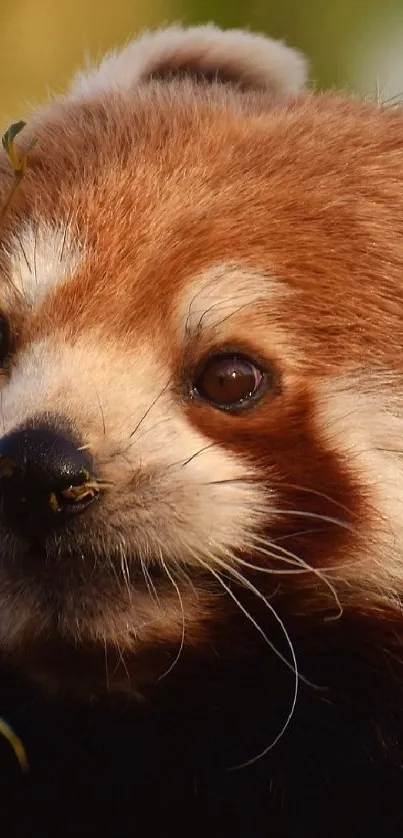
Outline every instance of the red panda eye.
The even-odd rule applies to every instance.
[[[7,321],[5,317],[0,315],[0,367],[4,366],[10,351],[10,329]]]
[[[261,392],[266,379],[265,373],[253,362],[247,358],[237,355],[224,354],[211,357],[194,383],[193,388],[193,395],[205,401],[222,410],[229,410],[244,406]]]

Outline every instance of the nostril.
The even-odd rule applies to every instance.
[[[80,511],[88,505],[100,492],[100,484],[95,479],[91,479],[90,472],[84,472],[81,483],[71,484],[65,489],[60,488],[58,491],[51,492],[49,496],[49,503],[51,508],[55,513],[59,513],[69,511],[72,513]]]
[[[4,516],[14,528],[28,530],[48,529],[54,527],[56,523],[81,512],[98,496],[100,489],[96,476],[93,459],[87,448],[77,446],[75,441],[49,428],[31,427],[13,432],[0,439],[0,491]]]

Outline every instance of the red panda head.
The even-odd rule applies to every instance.
[[[348,609],[372,620],[400,614],[402,525],[401,407],[403,154],[401,113],[333,96],[304,93],[305,60],[284,46],[261,37],[207,28],[186,30],[175,28],[142,37],[75,82],[70,93],[33,116],[23,142],[38,138],[23,185],[1,226],[0,561],[0,649],[9,659],[60,684],[76,670],[82,682],[105,687],[105,654],[114,661],[111,685],[121,687],[128,671],[132,691],[161,674],[185,648],[207,649],[237,621],[258,623],[269,606],[284,618],[320,624]],[[12,178],[4,155],[0,169],[0,192],[6,199]],[[239,590],[248,593],[248,607],[241,605]]]

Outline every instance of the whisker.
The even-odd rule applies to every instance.
[[[151,576],[149,572],[146,564],[143,558],[140,555],[140,562],[142,570],[143,575],[150,598],[155,600],[159,607],[161,607],[161,603],[157,592]]]
[[[175,575],[177,579],[182,579],[187,586],[191,589],[196,599],[199,599],[199,592],[189,574],[186,572],[185,567],[180,565],[178,561],[177,562],[173,556],[169,556],[169,561],[170,565],[174,567],[175,571]]]
[[[249,612],[245,608],[219,574],[205,563],[204,565],[217,580],[238,607],[261,635],[272,650],[286,665],[294,673],[294,681],[292,699],[290,707],[285,720],[279,731],[272,741],[265,747],[263,751],[239,765],[230,767],[229,771],[239,770],[253,764],[257,761],[265,756],[269,751],[273,749],[283,736],[288,728],[294,714],[297,701],[299,684],[299,675],[296,657],[293,645],[291,639],[283,622],[273,607],[266,601],[267,606],[278,623],[283,633],[290,651],[292,662],[292,667],[288,660],[281,654],[271,642],[261,627]]]
[[[112,572],[116,580],[116,582],[120,590],[122,587],[122,580],[115,565],[114,561],[110,556],[107,561],[107,565],[108,569]],[[94,566],[94,572],[96,568],[96,567],[95,563]]]
[[[160,392],[151,403],[138,422],[134,429],[129,435],[130,440],[134,436],[141,425],[149,414],[152,409],[169,387],[169,381],[163,388]]]
[[[271,558],[287,562],[294,561],[301,566],[298,570],[295,569],[277,570],[265,568],[259,568],[259,566],[250,565],[247,561],[243,560],[238,557],[234,557],[236,562],[245,566],[264,573],[273,573],[277,575],[286,575],[306,573],[310,573],[318,578],[330,591],[334,600],[337,610],[337,614],[331,616],[326,618],[328,620],[335,620],[340,618],[343,613],[343,608],[335,587],[322,570],[314,567],[301,558],[290,553],[289,556],[279,556],[256,543],[256,548],[258,552]]]
[[[238,315],[242,311],[252,306],[256,306],[260,303],[265,303],[264,297],[259,299],[255,298],[252,303],[251,301],[239,306],[237,309],[232,311],[221,319],[221,320],[214,322],[213,327],[216,328],[220,326],[234,316]]]
[[[212,562],[219,565],[223,570],[226,573],[242,586],[253,593],[257,598],[261,600],[269,612],[276,620],[283,631],[283,621],[268,600],[254,584],[242,574],[230,565],[225,562],[216,555],[212,554],[211,557]],[[289,661],[273,646],[266,636],[266,641],[276,654],[279,659],[295,674],[293,667]],[[300,673],[298,673],[298,678],[309,687],[316,689],[322,689],[322,687],[312,682]],[[233,560],[234,556],[229,552],[228,559],[229,561]],[[195,556],[198,561],[199,557]]]
[[[14,233],[14,234],[17,240],[25,261],[27,267],[31,275],[32,275],[32,269],[25,250],[20,232],[17,229]]]
[[[223,319],[212,324],[214,328],[220,325],[232,316],[249,307],[255,306],[260,302],[264,302],[263,298],[250,300],[250,294],[245,292],[244,295],[248,301],[238,306],[236,310],[233,309],[234,299],[229,297],[225,300],[219,300],[214,302],[207,308],[202,313],[196,327],[197,332],[203,328],[203,319],[212,311],[217,308],[222,310],[231,309],[230,313],[223,318]]]
[[[119,643],[116,643],[116,648],[119,658],[119,660],[122,665],[126,675],[128,685],[128,689],[130,693],[132,692],[131,677],[121,648]],[[112,677],[116,672],[119,664],[117,663]]]
[[[235,484],[239,484],[254,483],[258,481],[250,479],[252,478],[247,478],[241,477],[243,478],[228,478],[208,481],[199,485],[207,486],[216,485]]]
[[[295,675],[297,671],[296,666],[295,655],[292,651],[292,664],[275,646],[269,639],[261,627],[254,618],[238,600],[233,592],[223,581],[221,576],[206,562],[198,556],[194,556],[202,566],[216,577],[233,600],[263,638],[268,646],[276,655]],[[250,591],[262,601],[278,623],[286,639],[289,646],[292,645],[285,627],[281,619],[273,607],[264,596],[252,583],[236,570],[218,558],[214,556],[214,563],[219,565],[226,573]]]
[[[354,526],[347,521],[339,518],[305,510],[291,508],[287,509],[282,509],[272,506],[268,503],[267,508],[262,510],[263,514],[272,513],[279,515],[291,515],[310,518],[341,527],[350,531],[355,532]],[[353,514],[349,509],[330,496],[315,490],[295,484],[287,484],[281,483],[280,485],[299,490],[316,495],[336,505],[345,511],[349,515]],[[203,483],[204,486],[215,485],[235,484],[238,483],[243,484],[248,483],[255,484],[260,482],[258,478],[249,477],[245,478],[230,478],[222,480],[214,480]],[[283,538],[288,536],[280,536]]]
[[[130,579],[130,574],[128,562],[126,554],[124,549],[121,549],[121,566],[122,574],[125,584],[129,598],[130,602],[132,598],[132,593]]]
[[[202,319],[208,312],[216,307],[220,307],[225,308],[225,304],[228,302],[233,304],[234,300],[245,298],[247,299],[247,303],[238,309],[238,311],[247,306],[255,306],[260,301],[264,302],[263,297],[258,300],[255,299],[251,301],[250,297],[250,293],[248,289],[240,290],[236,296],[236,297],[233,296],[213,302],[208,308],[204,310],[198,323],[195,327],[191,327],[190,323],[193,313],[193,308],[196,301],[200,296],[206,292],[209,287],[213,286],[214,287],[217,281],[217,277],[213,276],[208,278],[195,294],[189,304],[188,313],[185,324],[185,336],[188,337],[193,332],[200,331]],[[193,316],[197,316],[196,311]]]
[[[103,431],[103,435],[105,438],[106,434],[106,428],[104,411],[102,405],[97,388],[93,385],[96,396],[98,403],[101,415]]]
[[[121,649],[119,644],[118,643],[117,650],[118,648],[119,657],[126,674],[128,683],[129,691],[131,693],[133,692],[132,688],[131,679],[130,673],[125,660],[124,655]]]
[[[178,651],[174,659],[168,668],[158,678],[159,681],[166,677],[173,669],[179,660],[184,647],[185,633],[185,615],[183,601],[178,584],[171,574],[161,554],[160,557],[160,563],[177,594],[182,616],[182,631],[180,643]]]
[[[73,214],[73,210],[74,194],[70,203],[70,207],[66,222],[64,227],[63,237],[60,252],[59,261],[62,262],[63,260],[67,239],[67,235],[69,231],[71,221]]]
[[[185,460],[174,463],[169,466],[170,468],[176,465],[180,465],[181,467],[185,467],[197,457],[201,454],[217,445],[213,442],[201,448]]]
[[[253,564],[250,562],[237,556],[233,556],[232,558],[235,563],[254,571],[269,575],[273,575],[277,576],[282,575],[302,575],[312,571],[307,568],[301,567],[293,569],[287,568],[275,569],[277,568],[269,568]],[[265,554],[274,559],[278,559],[282,561],[282,557],[279,557],[274,554],[269,553],[269,551],[258,551],[261,552],[265,552]]]
[[[149,406],[145,411],[137,423],[133,431],[129,435],[129,437],[132,441],[126,446],[122,448],[115,451],[113,456],[120,456],[125,455],[128,450],[132,447],[133,443],[133,437],[135,436],[138,430],[155,405],[167,390],[170,385],[170,381],[165,385]]]
[[[319,497],[340,508],[349,515],[354,515],[355,513],[339,501],[323,492],[307,486],[281,481],[272,480],[271,482],[271,486],[283,488],[292,489]]]
[[[192,308],[195,302],[201,294],[203,294],[209,286],[215,285],[216,281],[216,277],[214,276],[209,278],[195,294],[191,300],[189,304],[187,317],[185,323],[185,334],[187,337],[190,335],[191,331],[189,323],[192,315]]]
[[[119,551],[120,561],[120,565],[121,575],[120,575],[112,557],[109,556],[108,567],[112,572],[120,589],[123,589],[122,585],[127,591],[130,602],[132,598],[132,593],[130,583],[130,577],[128,563],[124,548],[120,547]]]
[[[174,417],[170,417],[168,416],[158,421],[152,425],[144,429],[136,438],[137,442],[144,437],[144,436],[153,431],[160,426],[167,423],[174,421]]]
[[[263,554],[265,550],[260,547],[260,544],[270,548],[272,547],[277,551],[274,553],[267,553],[271,558],[275,558],[287,564],[292,564],[290,565],[301,567],[301,561],[298,556],[280,545],[273,545],[270,540],[256,534],[251,533],[250,535],[251,543],[246,548],[259,549]]]
[[[270,506],[268,511],[277,515],[290,516],[297,516],[315,519],[338,526],[351,532],[355,532],[355,528],[347,521],[318,513],[295,509],[282,509]]]
[[[252,533],[250,537],[254,543],[258,545],[261,544],[265,545],[267,547],[273,547],[276,551],[276,555],[284,557],[283,560],[289,563],[295,563],[300,564],[302,560],[293,552],[289,550],[283,546],[278,544],[274,544],[270,539],[268,539],[261,535]]]
[[[217,445],[218,444],[214,442],[212,442],[199,449],[187,458],[182,460],[178,460],[168,464],[165,468],[168,470],[177,467],[181,467],[181,468],[186,466],[197,457],[206,451]],[[198,484],[201,485],[210,485],[208,484]]]
[[[26,297],[22,281],[22,276],[20,271],[20,276],[21,288],[18,288],[13,279],[10,270],[4,270],[4,274],[3,279],[7,285],[11,288],[16,297],[20,302],[24,303],[25,297]],[[11,258],[11,253],[9,249],[2,244],[0,248],[0,256],[5,256],[8,262]],[[30,267],[28,263],[28,269],[32,274],[32,272]]]
[[[281,545],[274,541],[267,540],[262,537],[252,535],[250,536],[253,538],[257,538],[257,544],[262,543],[268,545],[269,547],[273,546],[273,548],[285,557],[281,559],[285,562],[292,563],[295,559],[299,560],[299,557],[294,553],[288,550]],[[338,568],[331,567],[319,568],[317,569],[330,574],[333,570],[340,569],[344,567],[349,567],[354,566],[355,562],[345,562],[341,565],[338,565]]]
[[[292,538],[296,538],[302,536],[309,535],[317,533],[322,533],[327,531],[326,527],[316,528],[313,527],[309,529],[297,530],[277,537],[277,536],[272,539],[272,545],[278,545],[282,541]]]

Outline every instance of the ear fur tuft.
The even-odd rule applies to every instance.
[[[76,77],[71,92],[72,98],[92,98],[114,90],[126,91],[151,79],[190,78],[204,81],[230,83],[243,90],[264,90],[277,99],[296,95],[307,83],[307,62],[300,53],[282,43],[263,36],[240,30],[223,31],[213,25],[187,28],[176,26],[145,33],[122,50],[110,53],[98,67]]]

